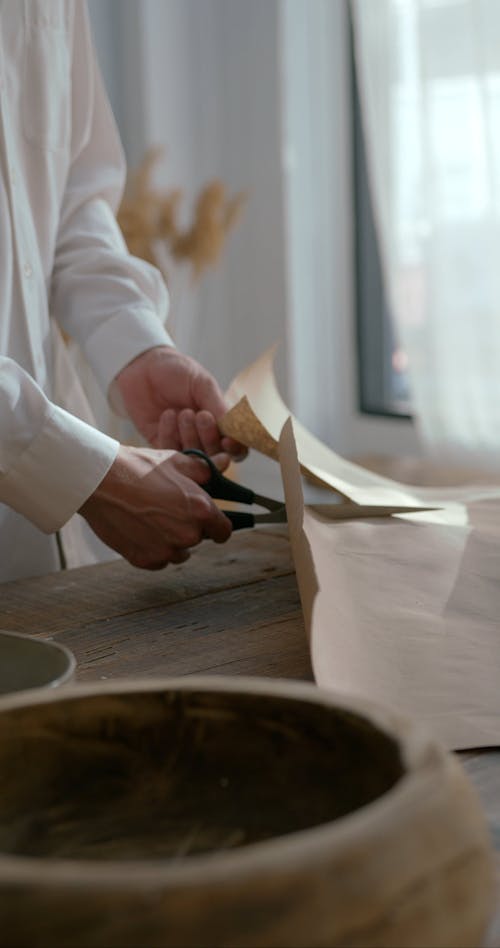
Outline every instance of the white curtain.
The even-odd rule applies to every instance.
[[[425,442],[434,452],[498,468],[500,460],[500,0],[352,0],[356,62],[370,178],[386,286],[400,341],[408,357],[414,409]]]

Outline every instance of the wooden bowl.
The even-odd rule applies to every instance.
[[[493,889],[492,861],[480,806],[458,762],[416,725],[384,711],[298,683],[237,679],[188,678],[155,682],[118,682],[13,696],[0,700],[0,944],[8,946],[229,946],[479,946],[492,907]]]

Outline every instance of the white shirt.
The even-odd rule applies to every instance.
[[[154,345],[172,343],[163,326],[168,296],[159,272],[128,254],[114,216],[124,185],[125,171],[122,150],[94,57],[85,0],[1,0],[0,5],[0,580],[45,572],[58,567],[55,533],[69,520],[102,479],[116,456],[119,444],[61,407],[68,392],[58,392],[54,383],[54,328],[56,324],[80,344],[105,393],[116,374],[134,357]]]

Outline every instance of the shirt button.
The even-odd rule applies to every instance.
[[[25,276],[29,279],[30,278],[31,278],[33,272],[32,267],[29,263],[25,263],[23,268]]]

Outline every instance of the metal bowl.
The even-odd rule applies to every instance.
[[[42,687],[55,687],[69,680],[74,672],[77,663],[72,653],[65,647],[57,643],[14,632],[0,630],[0,695]]]

